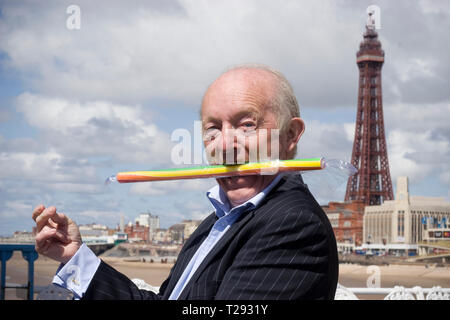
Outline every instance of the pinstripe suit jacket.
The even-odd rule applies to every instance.
[[[200,300],[207,299],[241,299],[245,300],[256,299],[284,300],[297,299],[333,299],[337,285],[338,273],[338,262],[335,236],[326,215],[315,200],[298,174],[292,174],[282,178],[256,209],[243,214],[229,229],[203,261],[184,289],[179,298]],[[207,236],[217,218],[213,212],[201,224],[184,245],[168,277],[161,286],[159,294],[139,289],[125,276],[102,261],[82,299],[167,299],[175,286],[184,269],[202,242]]]

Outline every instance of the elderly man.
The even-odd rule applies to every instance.
[[[53,282],[73,291],[75,298],[88,299],[317,299],[333,299],[337,284],[338,266],[336,243],[331,226],[325,214],[307,188],[299,174],[267,174],[216,179],[219,184],[206,193],[215,209],[201,224],[185,243],[169,276],[161,285],[159,294],[139,289],[126,277],[99,259],[83,244],[76,224],[53,207],[45,208],[42,204],[34,210],[33,217],[37,225],[36,248],[38,252],[61,262]],[[266,131],[270,158],[290,159],[295,156],[297,143],[304,130],[304,122],[300,119],[298,105],[290,85],[280,73],[267,67],[247,65],[234,68],[224,73],[210,85],[203,98],[201,113],[206,148],[215,159],[222,157],[228,163],[237,161],[237,154],[243,155],[245,161],[249,161],[251,151],[261,145],[259,132]],[[270,149],[274,138],[276,150]]]

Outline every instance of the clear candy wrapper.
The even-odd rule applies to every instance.
[[[349,162],[337,159],[323,159],[323,170],[312,173],[313,172],[302,172],[302,176],[304,181],[308,186],[313,195],[319,199],[326,199],[333,198],[340,199],[345,192],[349,176],[350,177],[357,173],[357,169]]]

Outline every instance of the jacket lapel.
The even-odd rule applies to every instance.
[[[236,234],[250,219],[253,216],[256,209],[255,209],[243,214],[243,216],[236,221],[218,242],[208,254],[199,266],[190,280],[182,292],[179,297],[180,301],[186,299],[188,295],[192,285],[196,282],[198,278],[205,269],[209,264],[210,262],[218,253],[224,247],[233,239]]]

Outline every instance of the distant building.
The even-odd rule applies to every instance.
[[[339,243],[351,243],[357,246],[361,246],[363,239],[363,217],[365,205],[363,201],[355,200],[356,201],[340,202],[331,202],[326,206],[322,206],[322,207],[327,215],[335,234],[336,240]]]
[[[124,231],[127,235],[128,241],[131,242],[144,242],[149,243],[150,241],[149,234],[150,236],[149,230],[149,226],[140,225],[139,221],[135,221],[137,222],[133,225],[131,222],[125,226]]]
[[[167,229],[157,229],[154,233],[153,242],[156,244],[183,244],[191,235],[196,229],[201,222],[201,220],[183,220],[181,223],[175,224],[171,226]]]
[[[115,232],[113,235],[114,244],[116,244],[116,245],[121,243],[129,241],[128,240],[128,234],[124,232]]]
[[[160,229],[160,220],[158,216],[150,215],[149,220],[149,227],[150,237],[151,239],[154,233],[155,233],[157,229]]]
[[[363,233],[364,243],[371,244],[381,244],[385,243],[411,245],[419,244],[427,240],[436,240],[435,235],[437,230],[439,238],[444,238],[444,234],[450,239],[450,233],[447,227],[450,217],[450,202],[446,202],[444,198],[427,197],[417,196],[409,196],[408,177],[400,177],[397,181],[396,199],[384,202],[383,204],[375,206],[366,206],[364,214],[364,231]],[[434,232],[431,234],[427,231]]]
[[[103,225],[92,223],[93,224],[84,225],[80,225],[79,228],[80,233],[82,237],[82,238],[87,237],[103,236],[107,236],[109,232],[109,231],[108,227]]]
[[[124,232],[124,216],[122,213],[121,215],[119,229],[118,231],[122,233]]]
[[[153,235],[152,242],[155,244],[164,244],[169,243],[171,242],[171,238],[169,236],[169,232],[168,234],[167,229],[156,229],[156,230]]]
[[[200,224],[202,220],[185,220],[181,223],[184,225],[184,241],[186,241],[196,229]]]
[[[150,241],[152,240],[156,231],[156,230],[160,228],[160,221],[158,216],[153,215],[150,213],[142,213],[135,219],[135,223],[139,223],[140,226],[144,226],[149,228],[148,230],[149,234],[147,237]]]
[[[182,244],[184,240],[184,234],[185,226],[183,223],[179,223],[179,224],[172,225],[167,231],[169,234],[170,242],[173,244]]]
[[[35,234],[34,232],[20,231],[15,231],[12,238],[13,241],[11,242],[24,243],[34,243],[35,239]]]
[[[450,241],[450,229],[449,225],[445,222],[445,227],[437,228],[428,228],[424,235],[424,240],[428,242],[446,241]]]
[[[83,242],[90,244],[109,243],[114,243],[114,234],[117,230],[110,229],[106,226],[98,224],[93,223],[86,225],[80,225],[79,228],[80,234],[82,238]]]

